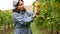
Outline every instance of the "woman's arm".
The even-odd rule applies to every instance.
[[[18,15],[14,13],[12,17],[14,21],[20,23],[22,25],[27,25],[31,23],[32,21],[33,23],[33,18],[32,17],[24,18],[20,15],[21,16],[16,16]]]
[[[27,12],[30,16],[31,17],[36,18],[37,14],[37,12],[27,11]]]

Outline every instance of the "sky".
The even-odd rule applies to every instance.
[[[13,9],[13,0],[0,0],[0,10],[4,10]],[[32,5],[32,3],[36,0],[24,0],[24,4],[25,6]]]

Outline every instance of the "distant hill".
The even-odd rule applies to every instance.
[[[32,5],[28,6],[25,6],[25,7],[28,11],[32,11]],[[9,12],[13,10],[11,9],[7,9],[9,10],[0,10],[3,11],[9,11]]]
[[[28,11],[32,11],[32,5],[28,6],[25,6],[25,7]]]

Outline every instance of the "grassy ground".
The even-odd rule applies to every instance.
[[[31,29],[33,34],[48,34],[50,33],[45,30],[43,31],[37,28],[35,24],[36,23],[31,23]],[[1,30],[0,28],[0,34],[14,34],[14,29],[12,27],[11,29],[7,28],[6,30]],[[55,32],[54,34],[56,34]]]
[[[38,29],[34,23],[31,23],[31,27],[32,31],[33,34],[42,34],[42,32]],[[15,31],[11,29],[5,29],[8,31],[2,30],[0,30],[1,31],[0,34],[2,33],[3,34],[7,34],[5,33],[10,34],[15,34],[13,32]]]
[[[32,22],[31,27],[33,34],[43,34],[43,32],[37,28],[35,24],[33,23]]]

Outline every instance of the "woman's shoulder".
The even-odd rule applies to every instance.
[[[13,16],[14,15],[18,14],[16,12],[12,12]]]
[[[31,11],[26,10],[27,13],[33,13],[35,12]]]
[[[13,11],[12,16],[16,16],[17,17],[22,16],[22,15],[16,12],[14,12]]]

